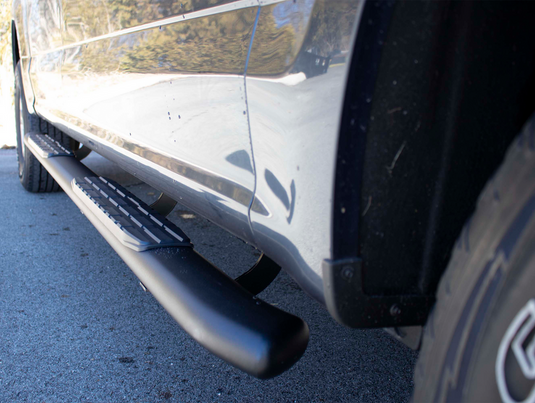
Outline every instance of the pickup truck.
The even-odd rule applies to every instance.
[[[353,328],[386,328],[393,336],[420,351],[414,378],[414,401],[535,401],[535,23],[535,2],[488,2],[360,0],[13,0],[12,37],[20,184],[30,192],[51,192],[62,188],[174,319],[201,345],[231,364],[258,378],[279,376],[299,359],[308,345],[308,326],[303,320],[255,297],[283,270],[340,323]],[[233,280],[197,253],[185,233],[165,218],[178,201],[258,249],[262,254],[255,267]],[[150,207],[116,182],[96,175],[80,161],[93,150],[163,193]]]

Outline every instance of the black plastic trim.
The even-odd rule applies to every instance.
[[[13,71],[15,71],[17,64],[20,59],[20,53],[18,40],[17,33],[16,25],[14,21],[13,20],[11,25],[12,47],[12,55],[13,67]]]
[[[365,292],[363,276],[363,263],[359,256],[359,227],[362,209],[361,202],[361,188],[368,127],[375,88],[382,52],[382,45],[386,39],[389,26],[395,3],[391,1],[369,1],[365,4],[355,43],[348,79],[339,137],[334,194],[333,227],[332,247],[334,260],[323,262],[323,273],[324,291],[327,308],[333,317],[342,324],[352,327],[365,328],[420,325],[424,324],[429,310],[434,302],[434,297],[422,295],[369,295]]]
[[[434,303],[434,297],[422,295],[398,295],[390,296],[368,295],[363,291],[362,270],[362,261],[358,259],[346,259],[344,260],[323,262],[323,277],[325,284],[325,296],[327,308],[332,316],[338,321],[350,327],[369,328],[422,325],[425,321],[429,311]]]
[[[382,45],[385,39],[394,5],[394,1],[367,1],[362,12],[361,21],[357,34],[350,67],[339,135],[336,165],[333,218],[333,236],[332,243],[334,260],[352,258],[357,256],[359,249],[359,224],[361,211],[360,200],[360,194],[367,130],[381,55]]]

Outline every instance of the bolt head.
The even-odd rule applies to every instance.
[[[345,279],[349,279],[348,280],[352,278],[354,274],[354,268],[350,266],[344,266],[342,269],[342,275]]]
[[[401,314],[401,310],[397,304],[393,304],[390,309],[390,312],[391,316],[397,316]]]

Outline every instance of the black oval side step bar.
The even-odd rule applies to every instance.
[[[45,134],[29,133],[25,137],[26,145],[95,227],[161,304],[189,335],[214,354],[240,369],[258,378],[271,378],[285,371],[298,361],[307,347],[309,334],[308,326],[303,320],[256,298],[237,283],[194,251],[186,236],[173,224],[116,183],[97,176],[70,153],[63,149],[57,149],[55,142]]]

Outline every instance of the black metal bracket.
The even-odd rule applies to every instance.
[[[79,142],[71,138],[70,141],[71,148],[73,152],[76,159],[80,161],[87,157],[91,152],[92,150],[85,145],[83,145]]]
[[[249,270],[235,279],[235,281],[253,295],[257,295],[270,285],[280,272],[281,267],[279,266],[264,254],[262,254],[254,266]]]
[[[163,193],[161,193],[158,199],[153,203],[149,206],[163,216],[165,217],[169,215],[177,204],[177,202],[173,199]]]
[[[280,272],[281,267],[265,255],[263,253],[252,268],[235,279],[236,282],[243,288],[253,295],[257,295],[270,285]],[[176,201],[163,193],[159,197],[150,207],[163,216],[169,215],[176,205]]]
[[[323,272],[324,290],[327,307],[332,316],[342,324],[355,328],[368,328],[389,327],[423,325],[434,302],[434,297],[426,295],[368,295],[363,291],[362,270],[362,260],[357,258],[334,261],[324,260],[323,265]]]
[[[74,151],[75,157],[80,161],[87,157],[91,152],[92,150],[86,146],[84,144],[83,146]]]

